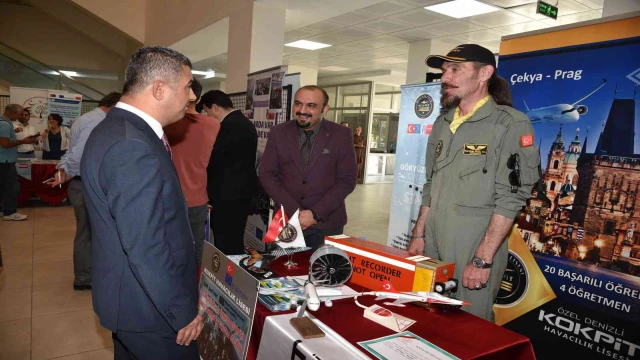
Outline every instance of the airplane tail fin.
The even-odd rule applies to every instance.
[[[384,280],[383,283],[382,288],[384,291],[397,292],[398,292],[391,284],[388,280]]]
[[[525,100],[523,99],[524,104],[527,111],[529,111],[530,110]]]

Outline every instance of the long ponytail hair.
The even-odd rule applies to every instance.
[[[497,75],[495,71],[489,81],[488,89],[489,93],[497,104],[512,107],[513,105],[512,97],[509,85],[507,81],[503,78]]]

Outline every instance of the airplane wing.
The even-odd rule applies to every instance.
[[[391,304],[396,305],[400,305],[405,304],[410,302],[414,302],[417,300],[413,299],[397,299]]]
[[[574,106],[583,101],[592,95],[600,89],[605,85],[607,81],[605,77],[602,84],[594,90],[582,98],[578,100],[571,104],[573,106]]]

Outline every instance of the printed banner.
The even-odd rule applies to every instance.
[[[81,111],[82,95],[67,93],[68,92],[49,91],[48,96],[48,110],[49,114],[54,113],[60,115],[63,119],[63,126],[71,127],[71,126],[81,115]]]
[[[10,87],[10,99],[11,103],[16,103],[30,110],[31,118],[29,122],[39,133],[45,130],[48,126],[47,118],[49,113],[48,108],[48,98],[49,90],[43,89],[24,88],[18,87]]]
[[[401,106],[398,130],[395,170],[390,209],[390,215],[387,245],[406,250],[410,239],[411,233],[418,216],[422,200],[422,189],[426,180],[425,160],[428,137],[435,121],[439,114],[440,102],[440,83],[427,83],[429,84],[407,85],[401,87]]]
[[[560,350],[577,358],[602,359],[640,359],[640,334],[637,330],[640,316],[640,234],[634,230],[640,225],[640,155],[640,132],[637,132],[640,103],[637,99],[640,82],[640,37],[629,38],[500,56],[499,74],[510,83],[515,108],[527,114],[535,129],[535,144],[540,146],[543,177],[540,191],[535,189],[509,239],[510,250],[509,261],[495,308],[497,323],[531,338],[538,359],[555,358]],[[598,33],[599,26],[610,28],[612,23],[591,25],[585,34]],[[558,39],[567,39],[561,32],[543,34]],[[539,38],[531,44],[542,44]]]
[[[229,359],[242,359],[246,358],[252,327],[258,292],[258,281],[248,273],[230,260],[212,244],[205,242],[203,253],[203,270],[200,282],[200,295],[199,308],[204,320],[204,326],[197,342],[198,349],[202,360],[210,360],[222,358]]]
[[[278,67],[249,75],[247,83],[246,103],[244,113],[255,125],[258,135],[258,142],[256,160],[256,171],[258,171],[271,127],[286,120],[287,109],[286,108],[287,102],[283,92],[283,82],[285,75],[284,68]],[[252,210],[247,222],[244,241],[245,245],[260,251],[264,251],[264,244],[262,240],[267,231],[270,217],[270,197],[260,188],[259,194],[253,201]]]

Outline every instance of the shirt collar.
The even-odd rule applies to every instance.
[[[123,102],[117,102],[116,107],[130,112],[140,117],[149,125],[159,138],[163,138],[164,132],[162,126],[158,121],[151,116],[145,112],[133,106]]]

